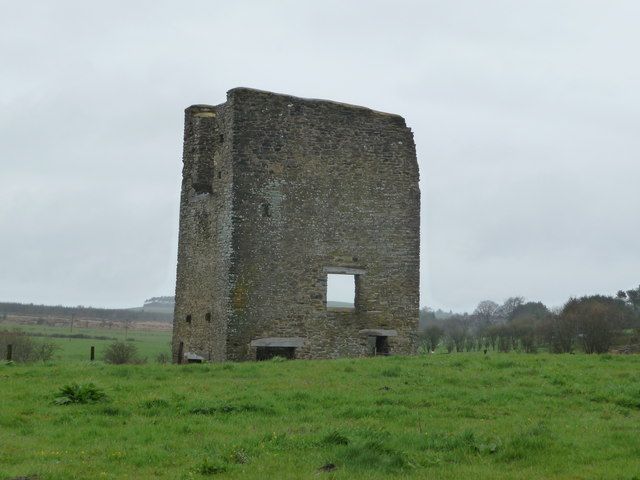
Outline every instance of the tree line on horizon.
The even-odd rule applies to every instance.
[[[0,302],[0,319],[3,319],[10,315],[40,317],[54,317],[86,319],[101,321],[127,322],[132,321],[156,321],[171,322],[173,318],[173,314],[167,314],[159,312],[150,312],[142,310],[132,309],[114,309],[90,307],[80,305],[74,307],[58,305],[42,305],[30,303],[6,302]]]
[[[592,295],[569,299],[561,308],[550,309],[541,302],[527,301],[521,296],[509,297],[501,305],[491,300],[481,301],[472,313],[435,312],[427,308],[420,310],[420,339],[422,347],[430,352],[442,345],[447,352],[480,351],[520,351],[532,353],[542,350],[554,353],[572,353],[578,350],[588,353],[604,353],[615,347],[635,348],[640,353],[640,286],[634,289],[618,291],[615,296]]]

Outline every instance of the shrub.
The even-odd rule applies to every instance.
[[[112,364],[135,364],[144,363],[145,360],[139,358],[137,348],[135,345],[117,341],[110,344],[107,348],[104,354],[104,362]]]
[[[60,349],[60,346],[56,344],[48,342],[34,342],[35,344],[34,352],[35,356],[34,360],[39,360],[45,362],[52,360],[54,355],[56,351]]]
[[[56,351],[60,348],[57,344],[44,341],[36,341],[30,336],[19,330],[0,330],[0,354],[4,360],[7,350],[7,345],[12,345],[12,360],[16,362],[28,362],[41,361],[45,362],[51,360]]]
[[[93,383],[83,384],[71,383],[60,388],[58,393],[53,402],[59,405],[74,404],[80,404],[95,403],[101,401],[106,400],[106,394]]]
[[[447,338],[445,343],[445,347],[447,351],[450,355],[454,349],[455,345],[452,339],[448,337]]]
[[[430,351],[435,351],[443,336],[444,332],[440,326],[434,325],[430,325],[422,332],[421,337],[422,342],[426,347]]]
[[[575,326],[575,332],[581,340],[586,353],[606,353],[612,345],[616,333],[631,323],[631,312],[622,300],[597,295],[578,299],[570,299],[563,308],[560,318]]]
[[[156,358],[157,363],[164,364],[166,364],[170,362],[171,358],[170,354],[169,354],[165,352],[162,352],[158,354]]]

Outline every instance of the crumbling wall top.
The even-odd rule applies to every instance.
[[[240,94],[245,93],[279,97],[284,99],[288,99],[293,102],[297,102],[304,103],[310,106],[317,104],[328,104],[369,113],[386,116],[400,120],[405,127],[406,125],[403,117],[397,114],[379,111],[362,106],[346,103],[323,99],[309,98],[300,97],[263,90],[246,87],[237,87],[227,91],[227,98],[229,99],[236,94]]]

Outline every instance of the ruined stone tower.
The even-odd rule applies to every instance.
[[[267,358],[276,355],[299,358],[327,358],[371,355],[376,353],[409,354],[414,352],[419,308],[419,220],[420,198],[414,138],[402,117],[342,103],[301,98],[244,88],[229,90],[226,103],[217,106],[197,105],[186,108],[177,279],[173,342],[173,361],[206,360],[245,360]],[[354,308],[327,307],[327,279],[330,274],[352,275],[355,283]]]

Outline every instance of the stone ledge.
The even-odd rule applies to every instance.
[[[396,330],[374,329],[364,329],[359,331],[360,334],[366,336],[384,336],[388,337],[397,336],[398,334]]]
[[[324,268],[324,272],[328,274],[337,274],[358,275],[365,275],[366,270],[362,269],[346,267],[338,267],[328,266]]]
[[[264,338],[252,340],[250,344],[251,347],[291,347],[298,348],[304,346],[304,338],[300,337],[281,338],[277,337],[272,337],[268,338]]]
[[[325,312],[334,313],[354,313],[356,312],[356,308],[354,307],[327,307]]]

